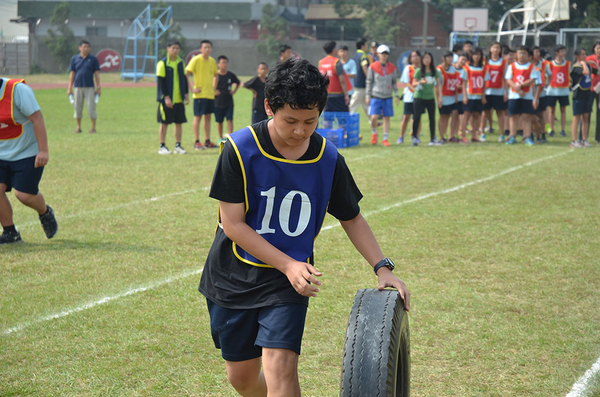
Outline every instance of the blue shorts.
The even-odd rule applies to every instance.
[[[232,106],[231,106],[227,108],[221,108],[215,107],[214,111],[216,124],[217,123],[222,123],[226,117],[227,120],[233,120],[234,107]]]
[[[221,307],[207,299],[207,304],[210,317],[212,337],[216,348],[221,349],[223,358],[228,361],[243,361],[261,357],[263,347],[288,349],[300,354],[307,309],[307,305],[290,303],[252,309],[229,309]]]
[[[464,107],[464,111],[467,112],[476,113],[480,113],[484,111],[484,106],[481,99],[468,99],[468,104]]]
[[[214,113],[214,100],[203,98],[199,98],[201,99],[194,99],[193,103],[194,111],[194,116],[198,116],[207,115]]]
[[[461,99],[460,101],[457,101],[454,106],[455,106],[455,109],[458,110],[458,114],[460,115],[464,114],[464,108],[465,106]]]
[[[533,107],[533,101],[528,99],[524,99],[520,98],[521,99],[509,99],[508,104],[508,114],[509,116],[525,114],[536,114],[536,110]]]
[[[32,156],[21,160],[13,161],[6,161],[0,160],[0,184],[4,184],[7,186],[6,191],[10,191],[14,188],[19,191],[28,194],[37,195],[39,191],[39,184],[45,167],[35,168],[35,162],[36,156]]]
[[[484,106],[485,111],[486,110],[493,109],[497,111],[501,111],[509,109],[508,108],[508,102],[504,102],[504,96],[494,95],[486,95],[486,98],[487,102]]]
[[[404,114],[407,115],[413,115],[414,113],[414,111],[413,102],[404,102]]]
[[[439,114],[442,115],[448,115],[452,114],[453,111],[457,110],[456,105],[456,103],[453,104],[440,107],[439,110]]]
[[[577,98],[573,100],[573,107],[572,105],[573,116],[579,115],[588,114],[592,113],[594,98],[594,96],[590,95],[587,97]]]
[[[325,112],[349,112],[349,109],[345,102],[345,97],[342,95],[337,95],[333,96],[329,95],[327,99],[326,105],[324,109]]]
[[[547,100],[547,106],[550,107],[555,107],[558,100],[560,107],[566,107],[570,104],[568,95],[564,95],[566,96],[546,96]]]
[[[372,116],[373,115],[378,115],[382,114],[384,118],[385,117],[394,117],[393,101],[392,97],[384,99],[376,98],[371,98],[370,103],[368,115]]]

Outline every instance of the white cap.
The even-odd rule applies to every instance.
[[[383,53],[387,52],[389,55],[390,51],[390,50],[388,46],[384,44],[382,44],[377,48],[377,52],[379,53]]]

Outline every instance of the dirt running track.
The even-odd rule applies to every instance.
[[[156,87],[156,82],[142,82],[138,83],[128,82],[118,82],[116,83],[101,83],[102,88],[123,88],[146,87]],[[28,84],[33,90],[56,89],[62,88],[66,90],[69,83],[34,83]],[[25,79],[26,83],[27,81],[26,77]]]

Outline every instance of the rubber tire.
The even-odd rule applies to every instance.
[[[344,344],[340,391],[340,397],[390,396],[405,397],[410,396],[410,345],[408,317],[404,310],[404,304],[398,292],[394,290],[361,289],[357,292],[350,315]]]

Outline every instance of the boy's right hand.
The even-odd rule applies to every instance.
[[[293,287],[300,295],[308,297],[316,297],[316,293],[320,290],[316,287],[321,285],[321,282],[316,279],[315,276],[319,277],[323,274],[318,271],[315,267],[308,263],[295,261],[288,264],[284,273]]]

